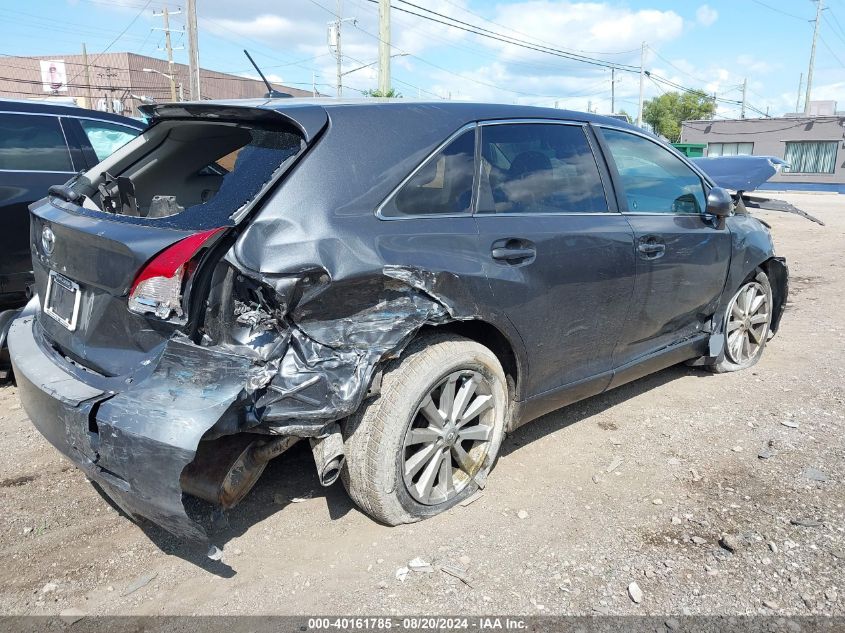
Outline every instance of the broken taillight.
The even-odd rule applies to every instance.
[[[193,272],[195,256],[208,242],[226,227],[220,227],[191,235],[177,242],[159,253],[146,263],[137,276],[130,291],[128,303],[129,310],[141,314],[152,313],[162,319],[167,319],[174,313],[181,318],[183,314],[181,298],[184,280]]]

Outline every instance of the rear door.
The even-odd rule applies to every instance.
[[[697,173],[679,157],[656,141],[634,132],[602,127],[601,134],[616,176],[622,211],[634,230],[636,240],[637,266],[636,286],[631,310],[616,354],[615,365],[620,366],[701,333],[705,328],[717,305],[725,283],[731,254],[731,238],[728,228],[718,228],[704,212],[706,205],[705,184]]]
[[[0,302],[21,303],[27,285],[32,281],[32,268],[29,241],[29,218],[28,205],[45,196],[49,187],[67,181],[80,166],[74,164],[58,117],[53,115],[0,112],[0,217],[2,221],[2,234],[0,246],[3,255],[0,259]]]
[[[603,162],[597,163],[591,130],[579,123],[536,121],[485,122],[480,133],[480,167],[476,219],[492,293],[522,337],[529,357],[529,397],[611,370],[613,349],[625,317],[633,289],[635,264],[632,232],[625,218],[615,210],[614,197],[606,195],[602,180],[610,181]]]

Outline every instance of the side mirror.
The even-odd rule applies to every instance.
[[[724,189],[720,187],[713,187],[708,194],[706,208],[707,213],[714,216],[719,220],[723,220],[731,215],[734,207],[733,200],[730,194]]]

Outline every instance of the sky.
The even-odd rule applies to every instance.
[[[611,70],[605,66],[570,60],[571,54],[639,69],[642,41],[646,42],[645,68],[657,78],[685,87],[702,89],[720,98],[717,117],[738,118],[742,84],[746,79],[748,107],[776,116],[795,111],[800,73],[806,80],[816,7],[812,0],[643,0],[580,2],[549,0],[392,0],[392,72],[394,89],[409,98],[496,101],[611,113]],[[256,77],[242,51],[246,47],[267,76],[278,83],[335,94],[335,58],[328,48],[327,27],[341,4],[343,65],[345,98],[378,86],[375,65],[356,70],[378,59],[378,0],[197,0],[200,59],[203,68]],[[97,53],[127,51],[164,58],[161,18],[153,15],[166,5],[173,12],[182,4],[177,0],[2,0],[0,10],[5,32],[0,44],[1,56],[62,55],[78,53],[84,41],[94,64]],[[811,98],[839,101],[839,109],[845,109],[845,0],[825,0]],[[616,110],[636,115],[639,90],[639,72],[615,71]],[[512,41],[559,52],[552,54],[477,35],[410,14],[425,14],[444,23],[452,18]],[[645,99],[673,90],[669,84],[648,78],[645,83]],[[171,29],[184,27],[184,13],[171,17]],[[176,50],[175,61],[187,63],[186,50]],[[183,45],[184,35],[175,32],[173,45]]]

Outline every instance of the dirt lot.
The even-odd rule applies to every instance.
[[[50,614],[73,608],[89,614],[436,614],[440,613],[587,614],[845,614],[845,325],[845,274],[845,196],[792,195],[787,198],[828,222],[824,228],[793,215],[761,213],[773,226],[779,253],[788,257],[791,273],[791,301],[779,336],[771,342],[760,364],[748,372],[717,376],[678,366],[548,416],[512,434],[480,500],[420,524],[391,528],[376,524],[351,505],[341,486],[319,488],[308,448],[299,446],[273,464],[215,541],[225,550],[221,564],[181,549],[173,539],[154,529],[145,532],[110,509],[85,479],[32,429],[11,387],[0,390],[0,500],[4,514],[0,529],[0,612],[7,614]],[[395,572],[417,556],[434,565],[433,573],[411,572],[402,583]],[[466,583],[440,570],[442,564],[464,567]],[[638,605],[627,594],[634,581],[644,594]],[[717,543],[726,534],[733,554]]]

